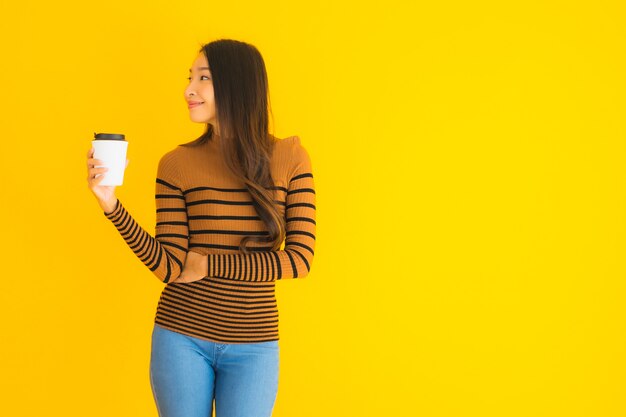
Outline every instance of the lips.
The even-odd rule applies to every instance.
[[[188,108],[192,108],[200,105],[204,103],[205,102],[201,102],[189,101],[188,104]]]

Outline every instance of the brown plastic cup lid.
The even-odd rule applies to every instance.
[[[95,133],[94,131],[94,139],[97,140],[120,140],[124,141],[125,139],[125,135],[123,134],[103,133]]]

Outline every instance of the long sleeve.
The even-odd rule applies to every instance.
[[[164,284],[174,280],[181,274],[187,254],[189,237],[186,205],[184,197],[176,176],[177,170],[172,152],[170,151],[163,156],[159,162],[155,187],[156,215],[155,237],[153,237],[138,224],[118,199],[116,207],[112,212],[104,214],[115,226],[129,247],[137,256]]]
[[[285,215],[286,219],[286,234],[284,250],[268,251],[263,251],[247,254],[242,253],[232,254],[208,254],[208,276],[247,281],[272,281],[289,278],[301,278],[307,276],[311,268],[314,255],[316,226],[316,196],[311,161],[308,153],[296,137],[292,155],[294,166],[287,189]]]

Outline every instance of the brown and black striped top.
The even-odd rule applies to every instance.
[[[127,244],[144,264],[162,281],[166,283],[159,300],[154,322],[168,329],[191,336],[223,343],[245,343],[278,340],[278,310],[275,295],[275,282],[282,279],[306,277],[310,271],[314,255],[316,220],[315,191],[311,161],[298,136],[278,140],[274,145],[270,166],[275,185],[275,200],[286,222],[284,249],[271,251],[271,245],[249,242],[252,253],[246,254],[239,250],[240,239],[246,235],[268,235],[268,230],[254,208],[251,196],[244,184],[231,174],[219,153],[219,135],[197,147],[178,146],[164,155],[159,162],[156,181],[156,223],[154,238],[136,222],[118,199],[115,210],[104,214],[115,226]],[[209,255],[209,268],[206,278],[188,283],[175,283],[185,262],[187,250]]]

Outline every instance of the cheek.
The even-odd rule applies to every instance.
[[[213,113],[215,112],[215,104],[213,98],[214,97],[207,97],[205,103],[205,107],[206,111]]]
[[[212,87],[208,87],[208,88],[203,89],[201,93],[206,102],[211,104],[211,106],[214,102],[214,92]]]

